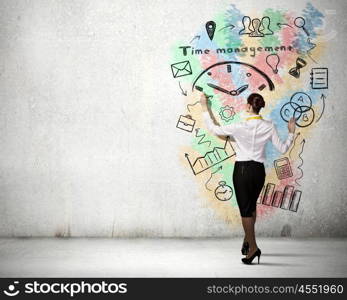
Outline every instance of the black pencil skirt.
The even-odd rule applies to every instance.
[[[236,198],[240,211],[241,217],[251,217],[253,212],[256,210],[256,203],[265,181],[265,171],[264,164],[259,162],[253,161],[236,161],[235,164],[233,174],[233,181]]]

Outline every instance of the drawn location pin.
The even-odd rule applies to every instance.
[[[206,24],[206,30],[209,37],[211,41],[212,41],[216,27],[216,23],[213,21],[208,21]]]

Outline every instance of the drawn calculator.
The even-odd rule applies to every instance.
[[[274,164],[276,172],[278,179],[284,179],[293,176],[291,168],[289,161],[287,157],[280,159],[274,161]]]

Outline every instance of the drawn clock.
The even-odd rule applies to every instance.
[[[215,90],[232,97],[236,97],[248,92],[251,93],[255,93],[266,89],[273,91],[275,88],[274,84],[267,74],[258,68],[250,64],[237,61],[224,61],[213,64],[200,73],[193,82],[192,91],[195,89],[209,93]]]
[[[223,201],[227,201],[231,199],[233,195],[233,191],[231,187],[227,185],[225,181],[221,181],[220,180],[219,185],[215,190],[215,195],[218,200]]]

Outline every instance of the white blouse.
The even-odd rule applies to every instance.
[[[228,136],[236,142],[235,152],[236,152],[236,161],[247,161],[252,160],[264,163],[265,159],[265,146],[268,141],[271,140],[273,144],[277,149],[277,150],[283,154],[288,150],[292,143],[294,138],[294,134],[290,132],[284,144],[280,139],[274,124],[270,121],[264,120],[258,115],[254,115],[241,122],[228,125],[220,126],[214,124],[208,112],[204,112],[203,114],[206,125],[209,130],[216,135]]]

